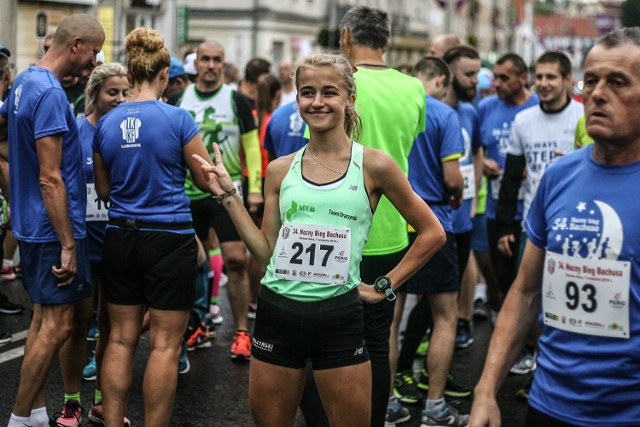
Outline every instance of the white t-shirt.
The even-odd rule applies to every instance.
[[[280,101],[279,106],[282,106],[290,103],[296,100],[296,92],[295,86],[291,92],[284,92],[284,90],[281,91],[281,97]]]
[[[584,105],[572,99],[562,111],[554,113],[547,113],[542,110],[539,105],[531,107],[522,111],[516,115],[514,120],[507,153],[512,155],[525,156],[526,164],[526,174],[523,218],[525,218],[544,172],[548,166],[559,153],[566,154],[574,149],[576,127],[579,119],[584,112]]]

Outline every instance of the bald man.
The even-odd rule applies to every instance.
[[[457,35],[451,34],[443,34],[434,38],[431,42],[429,49],[429,55],[434,56],[439,58],[443,58],[446,51],[451,48],[458,45],[463,44]]]
[[[195,62],[197,74],[196,83],[171,96],[168,103],[188,110],[200,127],[203,141],[213,159],[213,143],[218,142],[225,165],[236,185],[238,191],[243,192],[241,151],[248,171],[248,192],[244,196],[251,212],[256,212],[263,204],[261,171],[262,161],[257,129],[247,97],[224,83],[223,76],[226,64],[224,48],[219,42],[208,41],[199,45]],[[210,195],[199,190],[188,175],[186,183],[186,193],[189,198],[195,231],[208,253],[215,246],[209,237],[209,228],[213,227],[216,231],[229,281],[228,290],[236,331],[230,353],[232,359],[249,360],[251,356],[251,340],[249,334],[248,312],[249,300],[249,278],[247,274],[247,251],[226,209],[212,199]],[[211,258],[210,263],[213,271],[215,261]]]
[[[280,62],[278,66],[278,74],[279,80],[282,86],[281,93],[281,97],[279,105],[280,106],[286,105],[296,100],[296,94],[297,92],[294,83],[292,75],[293,71],[293,65],[292,61],[287,59]]]
[[[83,164],[77,125],[60,82],[63,76],[83,77],[91,73],[96,64],[96,56],[101,49],[105,38],[104,31],[96,19],[84,14],[76,14],[63,19],[54,35],[51,46],[41,60],[18,75],[6,102],[0,110],[0,127],[8,126],[8,141],[0,141],[0,153],[9,152],[12,228],[20,244],[20,253],[23,265],[23,283],[34,305],[34,314],[27,338],[16,401],[8,427],[44,427],[49,425],[44,400],[44,385],[54,357],[59,350],[63,365],[77,365],[80,378],[86,351],[86,337],[92,310],[90,277],[85,228],[86,198]],[[70,419],[57,419],[58,425],[73,426],[78,424],[82,409],[78,400],[70,400],[63,410]],[[79,379],[77,389],[69,391],[79,397]]]

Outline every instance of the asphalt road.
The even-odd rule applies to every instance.
[[[226,298],[226,288],[222,288],[221,304],[225,321],[217,330],[217,336],[211,348],[189,352],[191,371],[179,377],[177,395],[171,425],[179,427],[212,426],[231,427],[252,425],[247,394],[248,386],[249,362],[232,362],[229,357],[229,348],[234,334],[230,310]],[[19,280],[0,283],[0,289],[13,300],[28,307],[22,315],[0,315],[0,329],[14,334],[13,341],[0,347],[0,426],[7,424],[17,390],[26,331],[30,322],[31,306]],[[480,375],[491,331],[488,321],[476,323],[474,330],[474,344],[467,349],[455,351],[452,371],[462,384],[474,387]],[[522,425],[527,405],[515,399],[515,392],[528,381],[527,376],[509,376],[499,395],[499,403],[502,410],[503,426],[508,427]],[[142,336],[136,355],[133,380],[127,414],[134,426],[143,426],[142,380],[148,349],[147,338]],[[63,397],[59,368],[56,360],[50,373],[46,390],[46,397],[49,416],[60,409]],[[94,390],[94,383],[83,383],[81,392],[84,405],[88,411]],[[420,405],[408,406],[413,418],[400,426],[420,426]],[[471,399],[461,399],[458,408],[463,413],[468,413],[471,403]],[[296,427],[306,426],[303,417],[299,415],[296,420]],[[416,359],[415,366],[418,370],[424,360]],[[93,349],[94,343],[88,343],[88,354]],[[84,426],[92,425],[85,419]]]

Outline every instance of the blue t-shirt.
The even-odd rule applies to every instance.
[[[480,135],[479,116],[475,108],[472,104],[464,102],[460,102],[455,110],[458,114],[458,119],[460,123],[464,145],[464,155],[458,160],[461,167],[469,165],[473,166],[473,152],[480,148],[481,144],[480,139]],[[468,198],[463,201],[461,206],[452,212],[452,223],[453,233],[460,234],[471,231],[473,227],[471,218],[472,198]]]
[[[442,160],[451,157],[456,158],[464,152],[464,144],[460,130],[460,125],[456,112],[448,105],[430,96],[426,96],[426,127],[424,132],[418,135],[412,147],[409,157],[409,169],[408,178],[414,191],[429,204],[432,210],[441,223],[445,231],[452,232],[451,216],[453,211],[449,205],[449,194],[445,188]]]
[[[501,100],[495,94],[482,100],[477,108],[480,118],[480,136],[482,144],[486,151],[486,156],[499,164],[501,171],[504,170],[513,120],[518,112],[538,104],[540,99],[534,92],[527,101],[521,105],[510,105]],[[501,178],[489,181],[487,186],[486,217],[490,219],[495,219],[500,184]],[[522,217],[523,202],[519,199],[515,220],[520,221]]]
[[[574,257],[582,262],[593,260],[625,261],[630,263],[629,318],[629,339],[605,337],[570,332],[544,325],[544,309],[538,321],[544,330],[538,342],[539,348],[535,378],[528,402],[539,411],[572,424],[595,426],[640,426],[640,244],[640,224],[637,219],[640,208],[640,187],[634,183],[640,182],[640,162],[619,166],[606,166],[593,161],[593,146],[589,146],[555,160],[546,170],[531,206],[525,224],[529,240],[538,247],[550,252]],[[567,299],[569,293],[560,287],[552,294],[557,298]],[[580,303],[589,303],[589,296],[584,288],[579,288]],[[544,289],[542,295],[548,295],[550,290]],[[612,297],[608,305],[616,302]],[[581,304],[575,310],[582,310]],[[576,323],[569,318],[569,323]]]
[[[186,223],[192,220],[188,198],[185,193],[184,186],[187,168],[183,158],[183,148],[198,132],[198,126],[188,111],[157,101],[126,102],[114,108],[99,121],[92,149],[101,155],[109,175],[111,185],[109,219],[130,218],[148,222],[165,223]]]
[[[85,177],[86,182],[88,187],[92,187],[94,183],[93,162],[93,153],[92,144],[94,139],[96,128],[83,116],[78,122],[78,130],[81,143]],[[87,231],[87,238],[90,262],[101,262],[105,232],[107,222],[87,219],[86,227]],[[88,204],[92,199],[101,204],[105,202],[99,200],[94,187],[91,192],[87,187]]]
[[[306,124],[302,119],[297,108],[297,102],[291,102],[276,109],[273,113],[267,127],[263,146],[265,150],[274,152],[277,158],[297,151],[309,141],[304,137]]]
[[[60,169],[67,193],[67,205],[75,239],[82,239],[86,237],[85,222],[86,200],[86,192],[82,161],[82,153],[76,120],[67,100],[66,95],[55,75],[49,70],[34,66],[31,66],[17,76],[10,93],[0,110],[0,114],[8,119],[8,134],[10,173],[10,182],[12,218],[12,229],[18,240],[32,243],[55,242],[58,238],[46,212],[39,182],[39,161],[36,148],[37,140],[49,136],[62,135],[62,153]]]

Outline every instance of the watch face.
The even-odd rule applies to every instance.
[[[383,291],[389,288],[390,288],[391,284],[390,280],[386,277],[382,276],[384,277],[379,277],[375,282],[375,286],[378,291]]]

